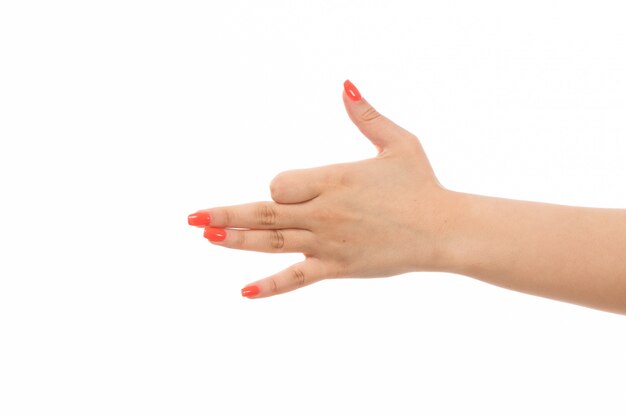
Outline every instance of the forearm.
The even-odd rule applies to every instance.
[[[448,228],[450,248],[448,271],[473,277],[502,287],[606,310],[626,314],[626,210],[577,207],[504,199],[452,192],[453,212]]]

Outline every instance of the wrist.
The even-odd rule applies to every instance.
[[[439,212],[435,233],[434,244],[433,263],[430,269],[434,271],[456,273],[468,275],[470,267],[475,261],[476,247],[480,246],[480,232],[475,230],[480,217],[477,207],[478,200],[482,198],[481,196],[453,191],[442,188],[442,192],[438,200]]]

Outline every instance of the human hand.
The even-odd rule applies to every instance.
[[[381,277],[416,271],[444,269],[450,241],[447,233],[453,194],[439,184],[417,137],[377,112],[360,94],[349,80],[344,85],[343,100],[349,117],[378,150],[376,157],[356,162],[282,172],[271,181],[270,188],[273,202],[259,202],[201,210],[189,216],[189,225],[205,227],[204,236],[217,245],[230,248],[274,253],[293,252],[303,253],[306,259],[271,276],[255,281],[242,289],[242,295],[253,298],[266,297],[290,291],[327,278],[358,277]]]

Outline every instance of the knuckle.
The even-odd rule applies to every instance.
[[[381,117],[382,116],[374,107],[370,106],[368,106],[368,108],[364,111],[362,112],[360,117],[362,121],[367,122],[369,122],[377,119]]]
[[[284,236],[282,232],[278,230],[272,230],[269,235],[270,239],[270,245],[272,249],[279,250],[284,248]]]
[[[335,188],[339,186],[348,186],[352,185],[353,181],[353,173],[351,169],[350,170],[351,165],[345,164],[339,164],[332,166],[325,169],[320,176],[322,184],[326,188]]]
[[[353,263],[346,260],[338,260],[333,266],[329,274],[329,276],[334,278],[347,277],[351,276],[350,269],[353,265]]]
[[[301,287],[305,285],[306,281],[306,276],[302,270],[298,267],[291,267],[290,272],[290,278],[295,285],[297,287]]]
[[[318,208],[313,214],[313,218],[319,222],[324,223],[331,222],[334,218],[334,212],[332,209],[326,208]]]
[[[270,191],[272,199],[276,201],[281,198],[284,193],[285,188],[285,184],[284,173],[280,173],[274,177],[270,183]]]
[[[421,149],[421,145],[419,140],[417,136],[413,133],[409,133],[406,135],[406,139],[402,142],[406,144],[409,148],[410,149],[415,151]]]
[[[321,207],[314,211],[312,215],[315,220],[320,223],[335,225],[342,222],[346,220],[346,216],[339,210],[333,208]]]
[[[247,236],[246,232],[242,231],[236,233],[236,237],[233,243],[234,246],[238,248],[242,248],[246,246],[246,242]]]
[[[259,225],[268,226],[273,226],[277,224],[277,215],[276,210],[271,204],[263,203],[258,205],[255,214],[256,220]]]
[[[278,286],[275,278],[270,278],[270,290],[272,294],[278,294]]]
[[[333,219],[334,215],[333,211],[331,209],[325,208],[318,208],[313,214],[313,216],[317,221],[322,222],[327,222]]]
[[[419,144],[419,138],[414,134],[409,132],[408,135],[409,140],[413,142],[414,143]]]
[[[231,209],[225,207],[222,211],[223,220],[224,224],[222,225],[227,226],[233,224],[233,221],[234,215]]]

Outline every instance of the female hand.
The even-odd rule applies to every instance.
[[[349,117],[378,150],[378,154],[370,159],[315,168],[294,170],[280,173],[271,181],[270,188],[273,202],[260,202],[202,210],[189,216],[189,225],[205,227],[204,236],[214,244],[230,248],[266,252],[299,252],[305,254],[305,260],[271,276],[255,281],[242,289],[242,295],[255,298],[266,297],[290,291],[327,278],[354,277],[381,277],[421,270],[441,270],[446,263],[448,240],[445,229],[450,219],[451,192],[444,189],[438,182],[417,137],[377,112],[360,94],[349,80],[344,85],[343,100]]]

